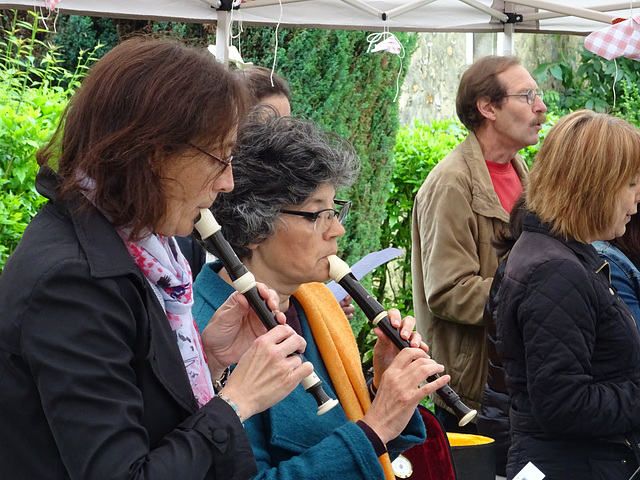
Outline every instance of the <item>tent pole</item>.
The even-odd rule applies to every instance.
[[[509,24],[505,24],[502,49],[503,48],[501,55],[506,56],[511,56],[515,55],[515,45],[514,24],[510,23]]]
[[[515,23],[503,23],[504,27],[504,34],[502,47],[502,51],[501,55],[507,56],[511,56],[515,55]],[[515,13],[515,7],[512,2],[505,2],[504,7],[505,13]]]
[[[219,10],[217,12],[216,37],[216,59],[225,65],[228,65],[229,55],[230,29],[230,16],[231,12],[227,11]]]

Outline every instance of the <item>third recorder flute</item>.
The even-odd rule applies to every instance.
[[[336,256],[332,255],[328,257],[330,268],[330,277],[344,288],[360,307],[369,320],[383,331],[390,340],[400,349],[411,347],[409,341],[402,338],[399,331],[392,326],[384,308],[358,281],[352,273],[347,263]],[[453,411],[458,419],[459,426],[464,426],[476,417],[477,411],[466,406],[452,388],[446,385],[435,391]],[[427,378],[427,381],[433,381],[440,376],[436,374]]]

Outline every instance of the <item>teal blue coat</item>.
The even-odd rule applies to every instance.
[[[263,413],[254,416],[245,422],[245,428],[251,441],[259,471],[256,479],[298,480],[305,478],[317,480],[361,480],[384,479],[384,474],[371,443],[361,429],[353,422],[349,421],[340,405],[321,416],[316,415],[317,406],[312,397],[299,385],[288,397]],[[204,266],[194,285],[194,316],[200,329],[204,328],[215,311],[234,290],[215,273],[220,269],[220,263],[214,262]],[[303,336],[307,342],[305,357],[313,363],[316,374],[321,378],[325,391],[333,398],[337,398],[328,374],[308,325],[304,311],[296,301],[295,303],[301,323]],[[417,410],[402,435],[386,445],[392,459],[413,445],[424,442],[426,437],[424,423]]]

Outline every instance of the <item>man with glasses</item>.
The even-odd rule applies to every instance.
[[[458,117],[469,130],[469,135],[432,170],[415,198],[412,229],[412,266],[414,309],[419,331],[431,348],[431,355],[445,366],[452,378],[451,386],[468,406],[479,410],[488,369],[487,350],[482,315],[498,260],[490,240],[506,230],[511,208],[522,191],[522,182],[527,174],[526,164],[516,152],[539,141],[539,133],[545,120],[546,107],[536,83],[517,58],[490,56],[476,61],[462,76],[458,91],[456,104]],[[448,431],[459,431],[455,417],[436,396],[436,410]]]

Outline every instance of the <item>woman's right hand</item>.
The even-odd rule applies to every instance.
[[[302,361],[300,356],[292,354],[304,351],[306,344],[305,340],[294,332],[289,326],[279,325],[258,338],[253,343],[237,364],[222,391],[224,395],[235,403],[243,421],[255,414],[265,410],[285,398],[302,380],[313,372],[313,367],[311,363]]]
[[[240,358],[250,347],[257,338],[266,333],[267,329],[251,307],[246,297],[238,292],[234,292],[229,297],[216,311],[201,335],[202,343],[207,359],[212,378],[218,378],[223,371],[230,365],[238,363]],[[275,314],[276,319],[281,325],[286,322],[285,315],[277,310],[279,301],[277,293],[259,282],[257,285],[260,296],[265,299],[267,305]]]
[[[446,384],[450,379],[450,375],[443,375],[435,381],[419,386],[429,376],[442,373],[445,368],[429,357],[424,350],[417,348],[406,348],[400,351],[382,376],[380,385],[371,406],[363,418],[364,422],[375,431],[383,443],[387,443],[397,437],[405,428],[412,416],[420,400]]]

